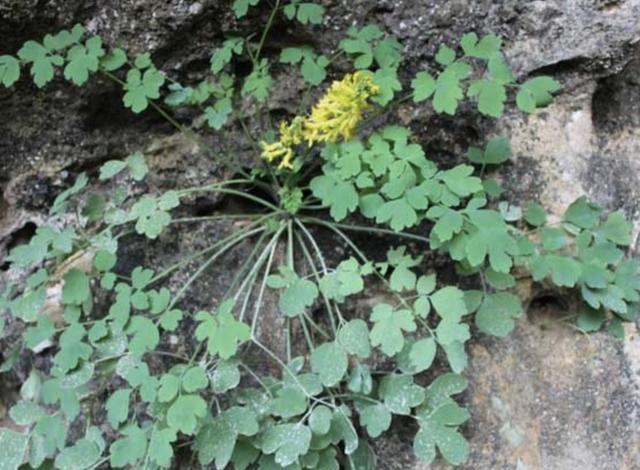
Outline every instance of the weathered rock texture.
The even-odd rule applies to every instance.
[[[443,41],[452,43],[465,32],[494,33],[504,38],[511,63],[521,78],[540,72],[553,75],[565,87],[552,106],[528,118],[514,112],[494,126],[470,112],[452,119],[409,108],[399,110],[399,119],[410,125],[431,156],[446,165],[456,162],[470,143],[477,143],[486,133],[511,136],[515,157],[504,173],[504,183],[515,202],[538,198],[557,215],[576,197],[585,193],[610,210],[621,207],[638,225],[640,210],[640,0],[476,0],[324,0],[328,13],[326,30],[278,23],[265,51],[269,55],[284,44],[311,44],[319,48],[333,48],[348,25],[375,22],[406,44],[407,75],[430,63],[437,46]],[[640,341],[635,325],[628,325],[625,344],[600,333],[586,337],[553,321],[566,314],[561,307],[534,302],[513,335],[502,341],[480,336],[470,342],[471,365],[467,372],[471,385],[466,397],[474,417],[464,431],[472,443],[468,469],[612,469],[640,469]],[[174,135],[173,129],[151,112],[135,117],[121,106],[119,89],[100,79],[78,89],[60,79],[41,92],[24,80],[12,91],[0,90],[0,260],[8,247],[22,241],[34,227],[27,222],[41,222],[52,199],[80,170],[94,172],[101,162],[141,148],[154,149],[152,186],[165,188],[216,177],[216,163]],[[266,21],[266,0],[240,23],[233,18],[226,1],[150,0],[0,0],[0,53],[15,53],[24,41],[81,21],[103,36],[105,42],[125,47],[133,53],[151,49],[157,65],[186,83],[206,71],[209,51],[221,42],[226,31],[247,33]],[[425,468],[414,462],[402,422],[397,431],[378,445],[379,468]],[[270,102],[274,111],[282,113],[296,109],[301,84],[276,68],[277,85]],[[177,234],[171,246],[176,249],[198,243],[197,234]],[[141,255],[148,264],[164,253],[155,248]],[[215,293],[215,278],[202,291]]]

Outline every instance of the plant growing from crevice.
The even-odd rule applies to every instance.
[[[499,200],[503,190],[487,173],[510,158],[509,141],[498,137],[468,151],[468,162],[444,169],[429,160],[407,127],[373,124],[399,104],[409,102],[453,115],[466,95],[484,116],[500,117],[513,89],[516,106],[529,114],[550,103],[559,86],[551,77],[535,77],[519,84],[505,62],[499,37],[466,34],[455,48],[441,46],[435,58],[437,72],[417,72],[405,94],[397,73],[402,60],[402,44],[373,25],[350,29],[334,54],[327,56],[307,46],[285,48],[277,58],[263,56],[270,29],[278,16],[305,24],[320,24],[324,8],[314,3],[295,1],[276,3],[261,34],[247,38],[229,37],[211,55],[211,76],[186,86],[158,71],[148,53],[131,58],[119,47],[106,51],[98,35],[89,37],[81,26],[25,44],[16,56],[0,55],[0,82],[10,88],[26,66],[38,88],[48,84],[60,67],[66,79],[80,86],[97,73],[123,86],[123,104],[137,114],[150,107],[208,151],[197,127],[204,124],[222,140],[232,122],[244,128],[253,148],[255,167],[245,169],[230,144],[226,155],[210,155],[226,165],[230,178],[198,186],[133,197],[118,187],[128,179],[141,182],[149,171],[142,152],[104,163],[93,186],[84,173],[52,203],[50,226],[40,226],[29,243],[13,249],[8,258],[13,269],[22,271],[24,281],[7,287],[0,303],[25,330],[1,368],[6,373],[19,357],[52,352],[51,368],[33,367],[9,416],[24,432],[0,428],[0,456],[5,468],[17,468],[25,461],[34,469],[50,464],[59,469],[170,468],[179,452],[195,466],[278,468],[376,468],[372,442],[391,427],[393,419],[409,419],[416,430],[413,446],[417,459],[431,463],[439,452],[450,464],[464,464],[470,452],[461,428],[470,415],[453,397],[465,391],[466,344],[473,331],[505,337],[524,310],[515,289],[517,277],[530,276],[580,300],[575,327],[586,333],[606,326],[614,335],[623,336],[622,321],[637,319],[640,283],[638,262],[624,257],[632,228],[619,211],[607,215],[583,197],[572,203],[562,218],[550,221],[542,206],[532,201],[521,208]],[[220,221],[237,223],[216,241],[154,271],[143,265],[124,271],[119,262],[131,237],[145,237],[162,246],[164,233],[183,227]],[[281,66],[298,68],[307,87],[299,114],[282,123],[272,123],[266,104],[273,84],[270,69]],[[202,276],[242,246],[247,257],[232,269],[226,292],[213,311],[189,308],[186,301]],[[209,194],[245,201],[248,212],[181,217],[180,205]],[[444,254],[473,290],[442,282],[442,275],[423,261],[425,252]],[[181,124],[164,107],[194,106],[200,115],[193,124]],[[351,62],[355,70],[322,87],[334,61]],[[387,245],[386,253],[371,255],[356,235],[376,236]],[[161,339],[177,335],[190,344],[189,356],[167,349]],[[274,320],[267,299],[275,297],[282,344],[265,335]],[[230,64],[240,56],[251,61],[252,71],[242,79],[231,74]],[[387,292],[384,300],[364,309],[359,302],[373,287]],[[338,262],[322,242],[328,238],[350,254]],[[232,9],[239,18],[260,0],[234,0]],[[101,414],[84,413],[90,401],[109,396]],[[177,272],[186,275],[177,287],[168,282]],[[320,85],[324,94],[312,101],[313,90]],[[150,358],[164,358],[162,371]],[[249,129],[262,129],[258,139]]]

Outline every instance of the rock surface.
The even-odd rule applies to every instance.
[[[640,0],[464,1],[460,0],[326,0],[328,34],[309,27],[276,25],[277,33],[267,44],[268,55],[283,44],[310,43],[322,48],[332,48],[348,25],[374,21],[405,43],[408,73],[413,73],[431,61],[436,48],[442,41],[452,43],[466,31],[492,32],[504,38],[511,63],[521,77],[542,72],[553,75],[565,87],[553,105],[529,118],[515,113],[491,125],[471,114],[451,119],[401,109],[400,115],[433,156],[445,164],[454,163],[468,146],[487,134],[509,135],[515,157],[502,178],[515,203],[536,198],[557,215],[577,196],[587,194],[608,209],[621,208],[636,222],[636,241],[640,218]],[[470,342],[470,367],[466,374],[472,384],[465,397],[474,417],[465,429],[472,450],[467,469],[640,469],[640,339],[635,325],[628,325],[624,345],[602,333],[586,337],[552,320],[565,315],[561,307],[534,303],[513,334],[503,341],[480,336]],[[153,149],[156,178],[151,184],[164,187],[215,177],[215,164],[175,136],[173,129],[151,112],[134,117],[120,105],[119,90],[100,79],[78,90],[60,79],[42,92],[24,81],[13,91],[0,90],[0,254],[29,235],[29,222],[40,223],[53,197],[80,171],[95,171],[101,162],[142,148]],[[0,53],[14,53],[24,41],[81,21],[107,41],[137,52],[150,49],[158,66],[185,81],[198,76],[206,69],[209,51],[230,31],[245,33],[266,20],[267,8],[257,7],[246,20],[234,21],[226,3],[215,0],[106,0],[102,1],[6,0],[0,2]],[[409,441],[401,430],[378,444],[380,469],[426,468],[413,462]],[[299,98],[296,82],[280,74],[281,83],[271,100],[274,112],[291,110]],[[195,246],[197,234],[184,234],[173,246]],[[152,263],[156,254],[152,249],[144,257]],[[204,292],[216,292],[216,285],[206,285]]]

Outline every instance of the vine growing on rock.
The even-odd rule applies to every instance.
[[[16,56],[0,55],[0,82],[8,89],[27,71],[37,87],[44,87],[59,72],[75,85],[82,85],[97,73],[122,86],[124,105],[136,114],[151,107],[205,149],[200,133],[213,132],[222,142],[231,123],[245,127],[256,164],[248,170],[235,153],[210,155],[226,165],[228,177],[204,185],[133,197],[121,188],[125,182],[144,180],[149,170],[143,152],[104,163],[93,185],[85,173],[55,199],[48,218],[28,243],[12,249],[8,259],[18,279],[0,296],[0,332],[23,330],[0,370],[7,374],[19,358],[50,354],[50,361],[34,365],[9,413],[17,428],[0,428],[0,469],[21,467],[71,469],[171,467],[179,455],[193,466],[224,468],[297,469],[376,468],[372,442],[388,430],[394,419],[407,418],[415,430],[413,446],[417,459],[430,463],[439,454],[453,465],[465,463],[469,451],[463,427],[470,415],[455,397],[467,388],[465,344],[473,331],[502,337],[511,332],[524,309],[515,289],[518,278],[529,277],[579,299],[575,328],[587,333],[606,327],[614,335],[623,336],[622,321],[637,319],[640,290],[639,263],[624,256],[632,228],[619,211],[608,214],[582,197],[569,206],[563,217],[551,219],[536,201],[519,208],[501,200],[502,187],[486,174],[510,157],[509,140],[497,136],[467,152],[468,162],[443,169],[430,160],[407,128],[378,122],[400,103],[409,102],[453,116],[467,97],[483,116],[500,117],[511,99],[526,114],[548,105],[561,86],[551,77],[539,76],[519,84],[507,65],[498,36],[466,34],[457,45],[440,46],[433,69],[418,72],[406,87],[397,74],[402,61],[402,44],[373,25],[350,29],[331,56],[307,46],[283,48],[278,58],[264,56],[264,47],[275,18],[321,25],[324,11],[320,5],[294,0],[284,4],[277,0],[262,33],[245,38],[230,36],[211,54],[210,74],[199,83],[181,84],[156,68],[149,53],[131,57],[120,48],[105,49],[99,36],[89,36],[81,25],[25,43]],[[141,236],[162,245],[164,232],[211,221],[234,221],[233,230],[198,251],[180,254],[173,265],[132,267],[123,260],[126,240]],[[308,86],[298,114],[280,123],[272,122],[267,104],[273,85],[270,69],[291,66]],[[225,267],[231,277],[214,310],[199,310],[186,300],[200,276],[240,247],[249,247],[243,262]],[[248,211],[180,218],[179,206],[207,193],[247,202]],[[457,275],[478,288],[464,289],[422,259],[426,251],[448,257]],[[193,123],[179,123],[165,108],[192,107],[198,115]],[[282,345],[265,337],[276,307],[282,331]],[[377,236],[388,246],[372,256],[357,235]],[[366,296],[375,285],[387,293],[368,308],[353,300]],[[352,71],[327,84],[332,63],[349,63]],[[322,241],[328,237],[350,254],[339,262]],[[235,0],[231,6],[239,18],[260,0]],[[241,58],[253,64],[248,76],[234,76],[232,64]],[[166,347],[169,336],[187,344],[188,355]],[[176,273],[187,273],[178,286],[168,282]],[[98,413],[91,403],[106,398]],[[260,128],[263,134],[256,139],[250,128]]]

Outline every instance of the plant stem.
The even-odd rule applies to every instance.
[[[208,247],[185,258],[166,269],[157,275],[148,282],[146,286],[150,285],[165,277],[175,270],[187,264],[193,260],[215,249],[229,240],[247,231],[252,227],[261,223],[274,215],[271,213],[263,216],[259,219],[242,228],[239,232],[235,232],[220,240]]]
[[[254,337],[252,337],[251,341],[276,362],[293,380],[299,388],[305,395],[309,399],[315,402],[318,402],[335,410],[336,406],[322,399],[316,398],[309,394],[303,385],[299,380],[297,376],[291,370],[288,365],[283,362],[279,357]]]
[[[254,314],[252,319],[251,330],[251,335],[254,336],[255,331],[257,322],[258,314],[260,308],[262,303],[262,300],[266,286],[267,279],[271,270],[273,260],[277,246],[277,241],[279,237],[284,229],[283,225],[278,231],[274,237],[270,250],[269,258],[266,266],[257,300],[255,304],[255,309]]]
[[[234,290],[237,284],[245,273],[248,267],[263,246],[262,245],[263,241],[267,236],[267,232],[265,231],[256,242],[254,247],[249,255],[245,260],[239,269],[237,270],[224,298],[229,296]],[[240,287],[234,296],[236,300],[242,290],[252,275],[250,273],[242,282]]]
[[[253,219],[259,217],[264,214],[257,213],[253,214],[223,214],[211,216],[202,216],[188,217],[178,218],[172,219],[171,223],[181,223],[202,222],[206,222],[219,220],[248,219]]]
[[[264,30],[263,31],[259,44],[254,56],[254,66],[258,63],[259,58],[267,36],[272,26],[280,4],[280,0],[276,0],[275,5],[271,12]]]
[[[205,262],[198,268],[195,273],[191,276],[174,297],[167,310],[171,310],[177,302],[195,280],[221,255],[228,251],[232,246],[245,239],[261,231],[265,230],[265,227],[259,227],[236,238],[229,242],[216,252]]]
[[[270,258],[267,265],[263,282],[266,282],[266,278],[270,271],[273,254],[277,245],[277,241],[284,228],[280,226],[280,228],[265,247],[258,261],[249,274],[249,275],[238,290],[238,294],[244,290],[244,285],[248,282],[253,283],[252,279],[256,277],[264,262],[264,259],[268,253]],[[240,316],[241,321],[244,317],[245,309],[244,306]]]
[[[369,263],[370,261],[351,239],[338,228],[329,223],[324,224],[332,230],[347,243],[362,260],[365,263]],[[373,269],[373,271],[376,275],[394,295],[406,309],[412,310],[403,297],[391,288],[389,282],[377,269]],[[431,329],[425,324],[429,330],[431,333]]]
[[[320,277],[318,272],[315,267],[313,259],[301,236],[298,233],[298,242],[300,245],[307,261],[318,284],[320,283]],[[325,293],[321,289],[321,295],[325,304],[325,306],[329,315],[330,323],[335,336],[337,332],[336,323],[331,304]]]
[[[314,217],[305,216],[300,219],[318,225],[332,226],[351,231],[355,231],[366,232],[384,235],[402,237],[424,242],[427,243],[431,243],[428,238],[405,232],[397,232],[392,230],[379,228],[345,224],[328,221]]]
[[[189,192],[218,192],[226,194],[230,194],[245,198],[252,201],[271,209],[276,212],[281,212],[280,208],[263,199],[253,195],[245,192],[232,189],[217,187],[207,187],[206,186],[192,190]]]

